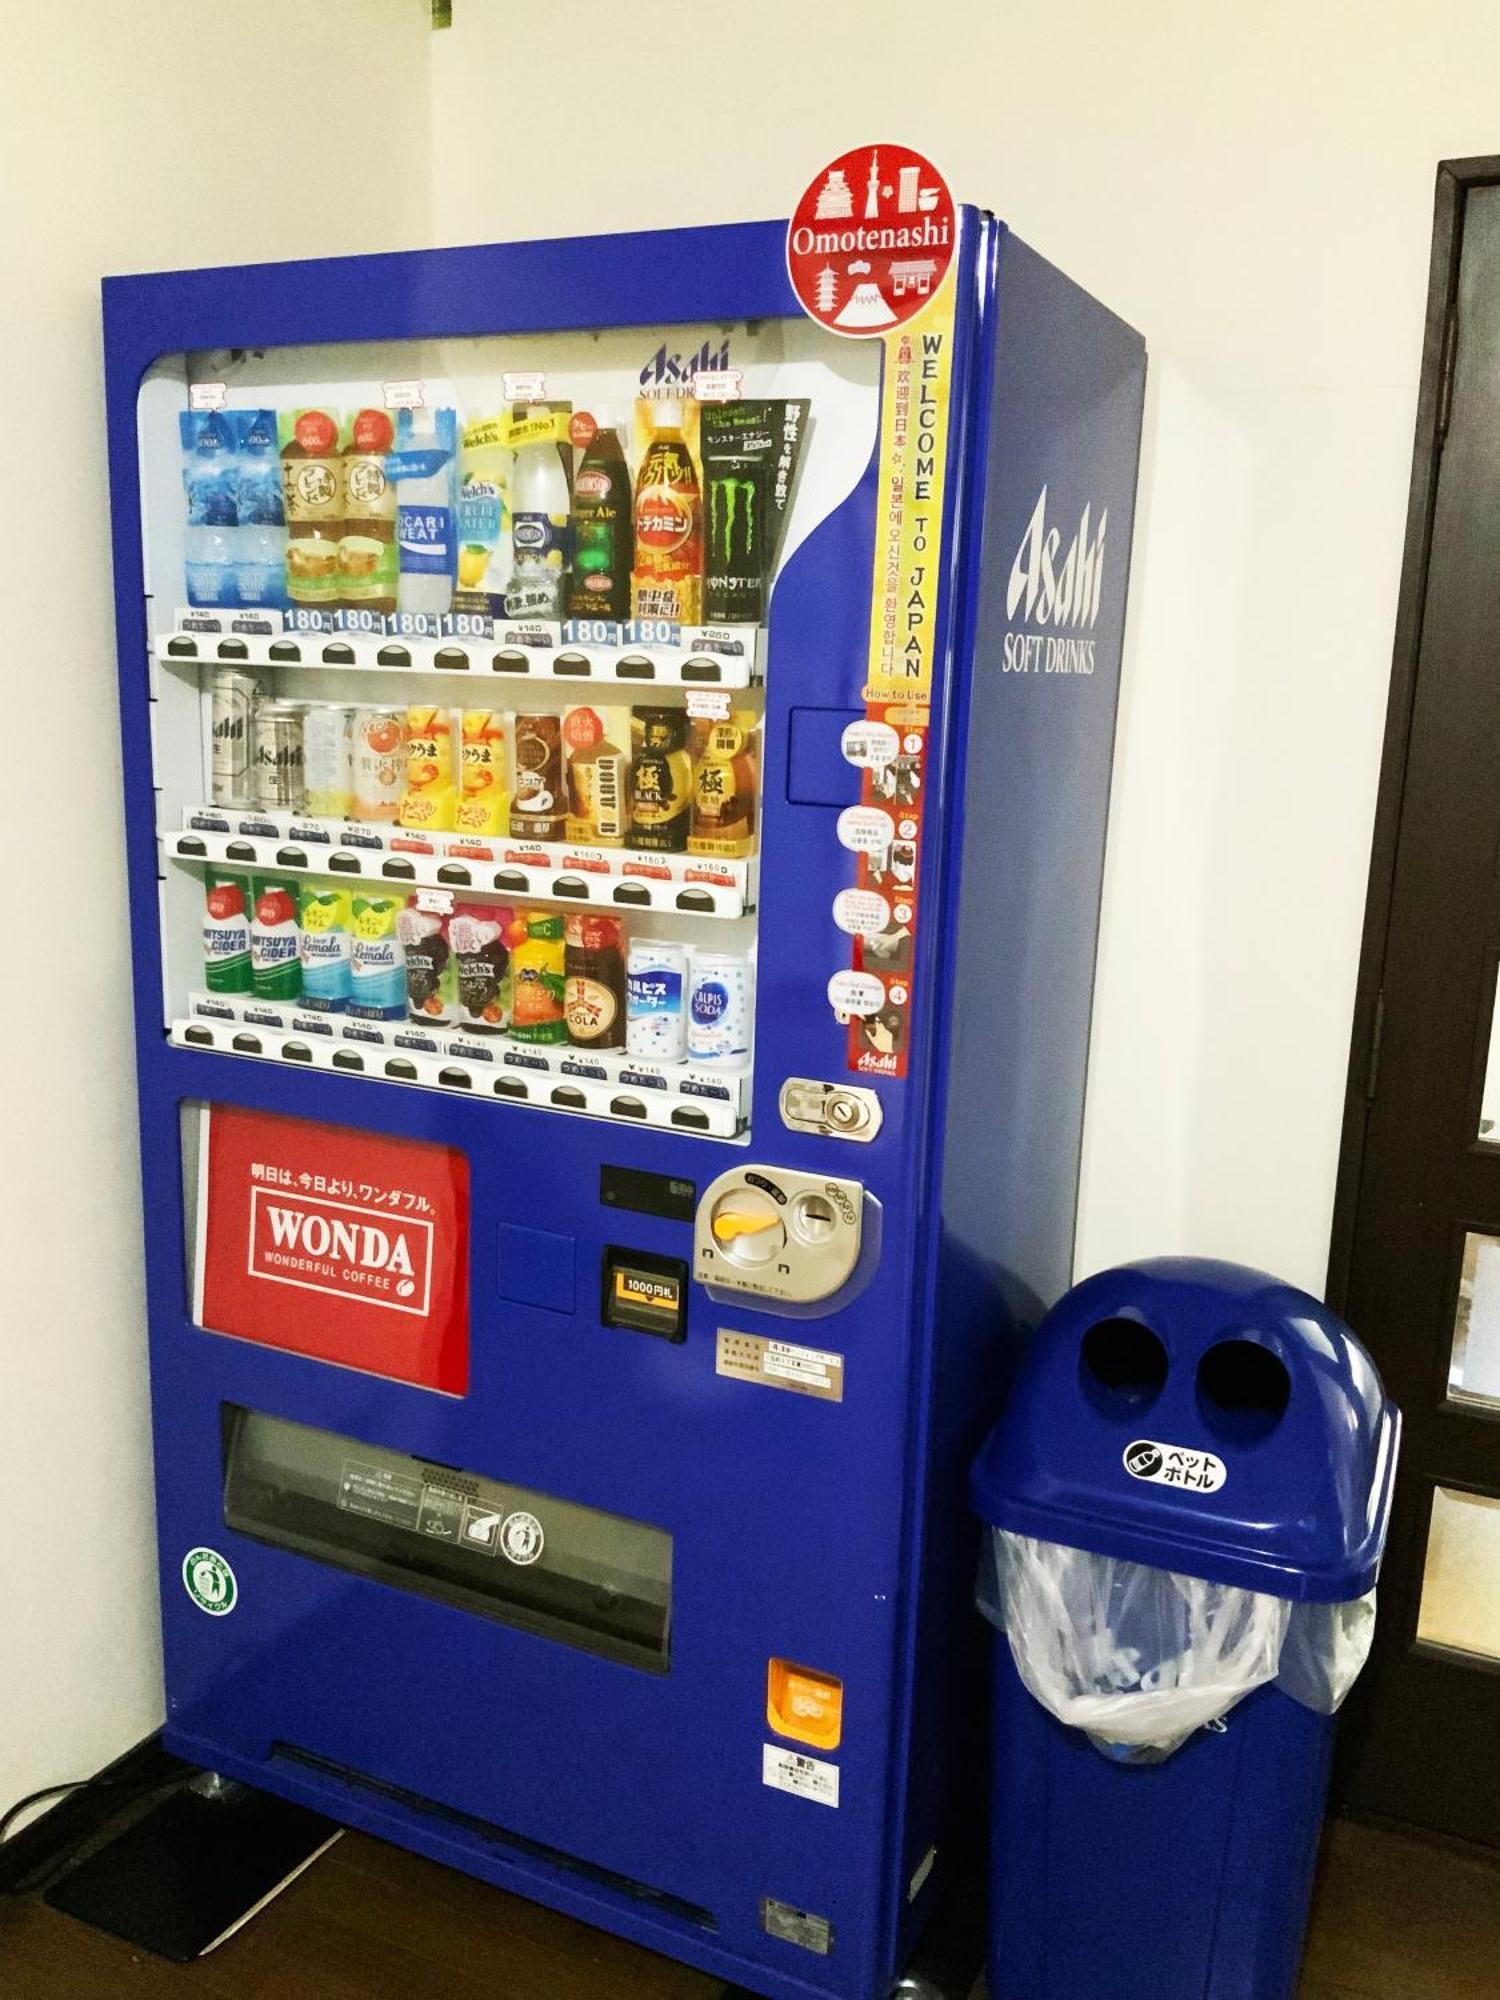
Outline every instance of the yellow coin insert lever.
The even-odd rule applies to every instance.
[[[713,1234],[720,1243],[728,1244],[745,1235],[755,1234],[776,1226],[780,1218],[774,1214],[746,1214],[742,1212],[732,1211],[716,1214],[713,1219]]]

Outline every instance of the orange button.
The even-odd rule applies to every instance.
[[[833,1751],[841,1743],[843,1682],[836,1678],[774,1657],[769,1663],[767,1690],[767,1721],[774,1733],[816,1748]]]

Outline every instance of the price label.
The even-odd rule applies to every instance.
[[[452,890],[434,887],[419,887],[415,892],[415,908],[424,913],[438,915],[449,915],[453,911],[455,898]]]
[[[544,372],[533,371],[529,372],[505,372],[502,377],[503,397],[510,402],[533,401],[538,402],[546,400],[546,378]]]
[[[693,377],[693,396],[699,402],[726,402],[740,399],[742,392],[743,372],[736,369],[698,370]]]
[[[226,407],[227,397],[226,385],[222,382],[203,382],[190,385],[189,393],[191,411],[217,411]]]
[[[721,690],[694,688],[686,690],[686,710],[690,717],[718,722],[727,721],[732,711],[732,698],[728,692]]]
[[[425,384],[420,380],[387,381],[383,385],[384,405],[386,409],[417,409],[423,406]]]

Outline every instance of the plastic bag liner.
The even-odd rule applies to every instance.
[[[1019,1675],[1031,1694],[1062,1723],[1084,1730],[1099,1749],[1116,1761],[1146,1763],[1164,1760],[1196,1731],[1216,1722],[1257,1687],[1276,1681],[1291,1698],[1322,1714],[1336,1711],[1364,1664],[1374,1632],[1374,1594],[1347,1604],[1293,1604],[1277,1597],[991,1529],[979,1583],[979,1608],[1006,1635]]]

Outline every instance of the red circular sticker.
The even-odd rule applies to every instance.
[[[794,210],[787,237],[787,266],[793,287],[808,316],[835,333],[852,337],[877,336],[919,314],[942,283],[956,246],[956,211],[945,179],[923,155],[898,144],[860,146],[836,159],[810,183]]]
[[[568,427],[570,443],[577,449],[584,450],[591,444],[597,432],[597,423],[592,414],[584,410],[572,414]]]

